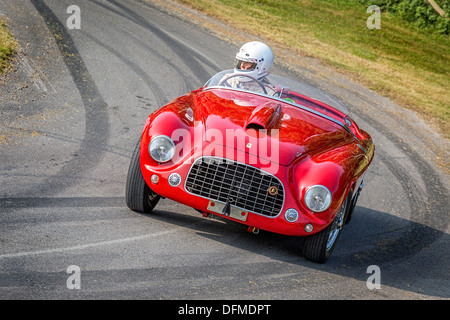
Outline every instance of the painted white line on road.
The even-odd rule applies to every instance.
[[[58,252],[70,251],[87,249],[88,248],[115,244],[133,241],[135,241],[161,236],[173,232],[177,230],[177,228],[172,229],[155,233],[138,236],[106,241],[99,242],[81,245],[69,247],[61,248],[56,248],[43,250],[23,252],[6,254],[0,255],[0,259],[5,258],[13,258],[34,255],[46,254]]]
[[[48,83],[51,87],[54,93],[58,92],[56,90],[50,82],[42,75],[40,71],[36,71],[36,66],[35,65],[32,61],[27,58],[23,56],[19,56],[19,61],[22,65],[23,69],[28,76],[33,82],[37,89],[38,89],[44,92],[44,93],[48,93],[48,91],[47,87],[44,82],[44,81]],[[34,64],[35,68],[33,68],[32,64],[33,66]]]

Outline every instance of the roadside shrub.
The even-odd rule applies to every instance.
[[[12,35],[7,28],[5,23],[1,20],[0,21],[0,73],[2,73],[5,67],[9,65],[9,60],[14,53],[15,53],[15,49],[17,45]]]

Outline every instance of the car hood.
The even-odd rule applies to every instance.
[[[205,132],[204,139],[208,142],[236,149],[282,165],[288,165],[300,156],[350,136],[349,133],[340,125],[324,117],[306,110],[265,97],[244,92],[238,92],[230,90],[216,89],[203,91],[197,96],[195,109],[198,113],[196,118],[200,117],[203,123]]]

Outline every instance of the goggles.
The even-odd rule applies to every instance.
[[[256,67],[257,63],[256,62],[244,61],[240,59],[235,59],[234,68],[238,70],[245,71],[253,71]]]

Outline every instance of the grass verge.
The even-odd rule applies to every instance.
[[[421,30],[388,13],[383,13],[380,18],[380,29],[368,29],[366,22],[372,14],[366,12],[367,7],[356,0],[208,0],[176,0],[241,30],[290,48],[293,53],[316,57],[344,72],[351,75],[361,83],[406,108],[416,111],[448,139],[450,135],[449,119],[450,115],[450,37]]]
[[[17,48],[17,43],[12,35],[9,31],[4,21],[0,19],[0,72],[1,74],[8,65],[9,65],[9,61],[15,52]]]

